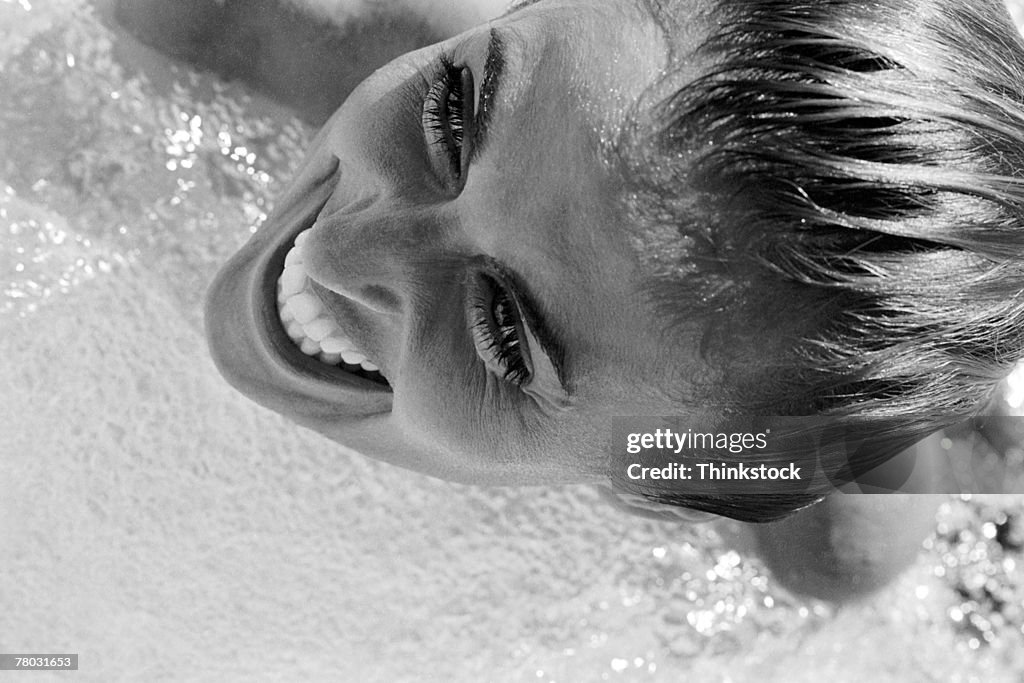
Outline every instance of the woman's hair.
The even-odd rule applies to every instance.
[[[702,22],[709,36],[696,51],[674,48],[670,71],[637,108],[634,123],[622,132],[614,154],[629,187],[626,202],[638,252],[649,265],[651,298],[681,326],[694,317],[707,322],[702,348],[709,363],[723,368],[742,361],[733,351],[740,329],[781,342],[765,347],[765,360],[714,392],[724,412],[769,415],[830,415],[842,420],[896,419],[904,428],[898,438],[879,444],[866,468],[887,459],[910,441],[974,414],[1024,351],[1024,44],[1002,0],[714,0]],[[712,498],[646,488],[648,498],[752,521],[775,519],[818,498],[820,494]],[[676,0],[665,0],[653,8],[671,43],[694,20],[675,11]],[[636,491],[635,483],[619,481],[620,488]]]

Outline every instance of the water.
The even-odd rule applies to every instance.
[[[451,485],[369,461],[255,406],[223,383],[206,354],[200,327],[200,297],[215,270],[260,223],[312,132],[226,85],[179,70],[112,33],[78,0],[0,0],[0,419],[1,652],[79,652],[80,672],[38,680],[116,680],[601,681],[689,680],[710,681],[1015,680],[1024,668],[1022,543],[1004,542],[1024,532],[1020,499],[952,500],[945,504],[916,564],[893,585],[861,603],[839,608],[788,594],[751,552],[747,531],[731,522],[685,527],[625,517],[599,503],[591,488],[495,490]],[[145,61],[150,67],[145,78],[129,67]]]

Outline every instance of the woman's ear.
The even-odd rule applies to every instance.
[[[911,564],[918,555],[922,542],[933,531],[937,509],[945,497],[919,494],[880,494],[872,495],[835,493],[818,504],[779,521],[752,527],[760,556],[779,582],[793,592],[836,602],[843,602],[865,596],[886,585]]]

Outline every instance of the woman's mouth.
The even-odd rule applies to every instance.
[[[267,223],[221,269],[209,287],[204,321],[211,354],[220,372],[229,383],[257,402],[318,430],[391,413],[394,397],[392,387],[374,367],[379,364],[389,373],[388,365],[362,351],[366,332],[342,314],[340,302],[326,296],[329,292],[307,276],[304,267],[282,279],[286,258],[290,265],[300,259],[301,249],[289,256],[295,237],[314,223],[338,185],[337,160],[313,157],[278,203]],[[303,312],[302,296],[292,305],[288,301],[304,291],[315,296]],[[291,310],[298,303],[300,318]],[[326,323],[311,324],[318,318],[324,318]]]
[[[387,382],[379,370],[351,340],[345,333],[338,321],[334,319],[317,293],[303,263],[302,246],[309,234],[310,229],[305,229],[297,235],[292,246],[285,256],[283,270],[277,282],[277,310],[282,325],[287,335],[303,354],[317,359],[324,364],[339,367],[347,372],[387,386]]]

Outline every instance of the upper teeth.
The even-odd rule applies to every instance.
[[[284,270],[278,281],[278,306],[280,318],[288,335],[304,354],[316,357],[328,364],[344,364],[358,366],[367,371],[377,371],[378,367],[369,361],[342,332],[335,320],[328,317],[322,302],[312,288],[303,263],[301,246],[309,235],[307,229],[297,236],[293,246],[286,256]]]

